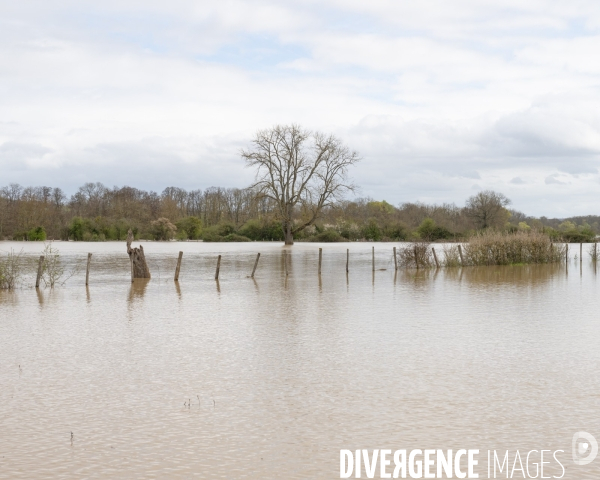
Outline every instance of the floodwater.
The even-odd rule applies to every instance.
[[[78,264],[81,268],[64,286],[36,291],[32,286],[41,244],[1,242],[0,250],[22,250],[31,259],[23,287],[14,292],[0,292],[0,479],[83,478],[327,479],[340,478],[340,449],[479,449],[479,477],[487,478],[487,450],[510,451],[510,463],[516,451],[564,450],[556,455],[566,469],[563,479],[593,479],[600,475],[600,458],[586,466],[576,466],[570,457],[573,433],[586,430],[600,440],[600,281],[587,255],[566,265],[461,268],[394,272],[391,244],[375,244],[376,272],[371,269],[371,244],[297,244],[290,249],[275,243],[216,244],[188,243],[143,243],[153,280],[132,282],[124,243],[55,243],[69,269]],[[178,250],[184,251],[179,284],[173,281]],[[86,252],[93,252],[89,288],[85,287]],[[563,474],[551,456],[544,475]],[[214,280],[217,254],[223,255],[219,283]],[[262,254],[254,280],[249,277],[257,251]],[[318,246],[323,248],[322,274],[318,276]],[[350,249],[350,272],[346,276],[346,248]],[[290,251],[286,277],[283,254]],[[519,469],[512,478],[524,478]]]

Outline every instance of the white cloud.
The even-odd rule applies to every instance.
[[[227,0],[222,2],[110,0],[91,6],[77,1],[43,1],[0,4],[0,183],[52,184],[71,191],[86,180],[160,190],[169,184],[192,188],[247,185],[252,176],[239,157],[239,149],[246,144],[255,130],[279,123],[295,122],[338,134],[365,158],[354,172],[365,194],[396,203],[413,200],[462,202],[476,188],[494,188],[508,194],[517,209],[534,214],[594,213],[600,150],[600,64],[594,60],[600,43],[600,4],[588,0],[511,2],[480,0],[398,2],[390,0],[256,1]],[[552,199],[560,190],[561,202]]]

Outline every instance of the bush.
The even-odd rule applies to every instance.
[[[429,243],[423,242],[413,242],[400,247],[396,251],[398,267],[415,268],[427,268],[435,265],[433,257]]]
[[[406,226],[402,222],[393,223],[385,226],[382,231],[383,237],[393,240],[399,241],[406,240],[408,234]]]
[[[170,222],[167,218],[163,217],[151,222],[151,232],[155,240],[165,241],[173,239],[174,236],[178,228]]]
[[[222,241],[222,237],[232,234],[236,232],[235,226],[230,223],[224,222],[204,229],[202,236],[203,241]]]
[[[222,237],[221,241],[226,242],[248,242],[252,240],[244,236],[233,233]]]
[[[362,234],[365,239],[372,241],[379,241],[382,237],[382,233],[376,220],[371,217],[367,223],[362,229]]]
[[[336,230],[328,229],[309,238],[308,240],[312,242],[342,242],[347,240],[341,236]]]
[[[528,232],[520,231],[513,233],[503,233],[486,230],[470,238],[463,248],[463,255],[468,265],[495,265],[556,263],[564,259],[564,247],[553,244],[549,236],[540,232]]]
[[[346,221],[338,222],[336,226],[336,231],[343,237],[348,240],[353,241],[359,240],[361,237],[361,230],[359,226],[355,223]]]
[[[259,241],[284,241],[284,236],[281,222],[270,220],[261,221],[253,219],[254,220],[249,220],[239,229],[238,234],[246,237],[252,240]]]
[[[194,240],[199,239],[202,233],[202,223],[200,219],[194,216],[190,216],[179,220],[176,223],[178,234],[178,238],[183,239],[187,239]]]
[[[0,289],[12,290],[18,286],[22,274],[21,267],[21,260],[22,252],[15,254],[12,250],[5,255],[7,256],[0,257]]]
[[[46,232],[44,228],[45,227],[40,226],[30,229],[27,235],[29,241],[45,241],[46,239]]]
[[[443,227],[436,225],[433,219],[429,218],[425,218],[417,229],[417,234],[418,232],[420,238],[427,241],[434,241],[448,239],[453,237],[452,233],[447,229]]]

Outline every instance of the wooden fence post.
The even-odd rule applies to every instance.
[[[436,268],[440,268],[439,265],[438,259],[435,251],[434,247],[432,247],[432,251],[434,259],[436,266]]]
[[[580,265],[582,264],[582,260],[583,256],[582,251],[582,246],[583,244],[584,243],[580,242]]]
[[[372,271],[375,272],[375,262],[374,245],[372,248]]]
[[[39,261],[35,287],[38,288],[39,288],[40,284],[41,276],[42,278],[43,268],[44,256],[40,256]]]
[[[397,263],[397,260],[396,247],[393,247],[393,254],[394,258],[395,272],[398,268]]]
[[[566,243],[565,246],[565,263],[568,264],[568,243]]]
[[[181,250],[179,253],[176,269],[174,279],[175,282],[178,282],[181,264],[183,253]]]
[[[215,276],[215,280],[218,280],[219,276],[220,268],[221,259],[221,255],[218,255],[217,265],[216,270]]]
[[[319,248],[319,257],[318,270],[318,274],[321,275],[322,263],[322,248]]]
[[[346,266],[346,273],[350,272],[349,271],[349,249],[347,249],[347,253]]]
[[[251,278],[254,278],[254,275],[259,261],[260,255],[260,253],[258,253],[256,258],[254,266],[252,271]]]
[[[459,243],[458,248],[458,249],[461,261],[461,266],[464,266],[465,264],[462,251],[461,245]]]
[[[135,279],[134,272],[134,268],[133,255],[130,255],[130,263],[131,277],[131,281],[133,284]]]
[[[89,284],[90,265],[91,263],[92,253],[88,253],[87,263],[86,272],[86,278],[85,285],[88,286]]]
[[[288,266],[288,254],[285,250],[284,252],[284,257],[285,275],[287,276],[289,275]]]

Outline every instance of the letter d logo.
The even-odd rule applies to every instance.
[[[572,442],[572,452],[573,462],[578,465],[586,465],[592,462],[596,457],[598,453],[598,444],[595,438],[589,433],[581,431],[576,433],[573,437]],[[587,454],[587,456],[583,455]]]

